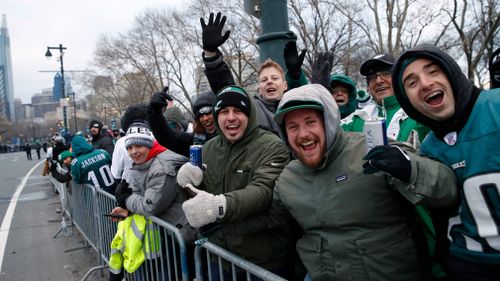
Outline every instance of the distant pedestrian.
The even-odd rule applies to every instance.
[[[38,142],[36,142],[35,144],[35,148],[37,155],[39,161],[41,158],[40,151],[41,153],[41,144]]]
[[[23,147],[26,153],[27,157],[28,160],[32,160],[31,149],[32,149],[30,144],[29,143],[25,143],[25,145]]]

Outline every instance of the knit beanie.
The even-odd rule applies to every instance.
[[[131,124],[127,132],[125,141],[125,145],[127,149],[133,145],[139,145],[144,146],[151,149],[154,141],[154,137],[149,127],[149,123],[137,123],[139,122]]]
[[[98,128],[100,130],[102,129],[103,125],[100,121],[96,120],[91,120],[93,121],[90,121],[89,125],[89,129],[90,129],[94,127]]]
[[[193,104],[193,112],[195,115],[195,120],[197,120],[202,114],[206,114],[211,112],[215,96],[212,91],[208,91],[202,93],[198,95]]]
[[[147,119],[147,106],[143,104],[133,104],[135,105],[130,105],[126,110],[122,118],[121,119],[121,125],[122,129],[126,132],[131,124],[135,123],[136,122],[145,122],[143,121]]]
[[[174,106],[175,107],[170,107],[165,110],[164,116],[167,122],[172,122],[177,124],[181,126],[184,130],[187,128],[188,124],[181,111],[179,108]]]
[[[214,116],[216,119],[220,110],[225,107],[232,106],[240,109],[245,115],[250,116],[250,101],[246,92],[243,88],[236,86],[227,86],[220,91],[217,95],[214,102]]]

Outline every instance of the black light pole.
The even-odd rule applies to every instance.
[[[76,107],[76,103],[75,92],[72,92],[73,98],[73,104],[74,110],[73,108],[74,114],[74,118],[75,134],[76,134],[78,130],[77,129],[77,120]]]
[[[61,76],[62,98],[64,99],[66,98],[65,91],[64,71],[63,62],[63,50],[64,50],[68,49],[61,44],[59,44],[59,47],[49,47],[48,45],[45,55],[48,58],[52,57],[52,55],[50,51],[51,49],[55,49],[59,50],[60,58],[59,56],[60,62]],[[68,133],[67,114],[66,107],[64,104],[63,109],[63,123],[64,131]]]

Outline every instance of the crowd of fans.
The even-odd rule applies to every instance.
[[[306,50],[298,50],[294,42],[288,43],[283,51],[287,72],[269,58],[259,66],[257,94],[236,85],[219,49],[231,35],[229,31],[223,32],[226,18],[219,13],[201,21],[204,70],[212,91],[200,94],[193,103],[194,120],[188,121],[178,108],[166,106],[171,98],[167,88],[152,96],[149,104],[131,105],[122,118],[121,127],[126,136],[114,138],[98,120],[90,121],[91,142],[77,135],[68,144],[63,137],[54,136],[47,152],[47,169],[61,182],[87,183],[115,195],[118,205],[111,213],[132,219],[131,214],[159,217],[179,228],[185,240],[191,243],[201,236],[249,261],[290,280],[498,280],[500,273],[499,177],[500,157],[495,151],[500,138],[499,107],[500,59],[490,61],[491,90],[480,89],[467,79],[456,62],[448,55],[434,46],[422,45],[407,50],[397,58],[387,53],[368,58],[359,70],[366,79],[367,92],[360,90],[351,78],[341,73],[331,73],[331,53],[321,54],[314,63],[311,82],[306,79],[302,67]],[[365,122],[384,119],[388,143],[366,150]],[[203,145],[202,167],[189,162],[190,145]],[[229,278],[230,270],[211,263],[212,280],[218,280],[220,273]],[[123,273],[120,265],[110,261],[111,280],[121,280]]]

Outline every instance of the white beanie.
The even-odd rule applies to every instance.
[[[133,123],[127,131],[125,142],[126,149],[133,145],[140,145],[145,147],[152,148],[154,140],[154,137],[147,123]]]

